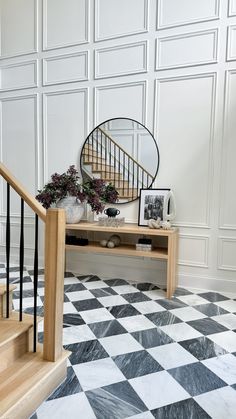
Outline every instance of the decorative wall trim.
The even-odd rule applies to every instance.
[[[140,28],[140,30],[122,33],[122,32],[115,35],[108,36],[104,37],[100,36],[99,19],[99,14],[100,10],[99,9],[100,5],[99,4],[100,0],[97,0],[93,3],[95,3],[95,12],[94,10],[95,16],[94,20],[95,24],[95,42],[102,41],[109,39],[114,39],[127,36],[136,35],[138,34],[147,32],[149,27],[149,0],[144,0],[144,15],[143,28]]]
[[[0,68],[0,72],[2,75],[2,71],[8,69],[27,66],[32,65],[33,69],[32,69],[34,77],[34,79],[33,83],[26,83],[22,85],[18,86],[10,87],[2,87],[0,88],[0,92],[11,91],[12,91],[29,88],[37,87],[38,85],[38,60],[32,60],[30,61],[25,61],[11,64],[3,65]],[[2,84],[2,77],[0,77],[0,81]]]
[[[236,1],[234,0],[228,0],[229,4],[228,2],[228,17],[231,17],[236,16]]]
[[[202,241],[204,244],[204,260],[203,258],[202,262],[197,262],[193,260],[182,260],[180,258],[178,264],[181,265],[187,266],[198,267],[208,268],[208,260],[209,240],[209,236],[199,235],[184,234],[180,234],[179,237],[180,241],[180,245],[182,240],[191,240]]]
[[[236,60],[236,53],[233,53],[232,48],[233,50],[233,46],[236,52],[236,25],[232,26],[229,26],[227,32],[227,54],[226,61],[232,61]],[[233,40],[235,43],[235,45],[233,45]]]
[[[1,54],[1,46],[0,49],[0,61],[4,59],[19,57],[26,55],[33,54],[37,52],[38,52],[38,0],[33,0],[34,2],[34,47],[32,50],[24,51],[14,54],[4,54],[6,55]],[[1,15],[0,17],[0,24],[1,22]]]
[[[31,229],[33,230],[32,235],[32,242],[34,233],[35,225],[31,223],[24,221],[24,230]],[[5,248],[3,236],[3,226],[6,226],[6,221],[2,221],[0,222],[1,226],[1,240],[0,247],[4,247]],[[19,222],[11,221],[11,229],[18,228],[20,229],[20,224]],[[15,243],[11,241],[11,248],[15,249],[19,249],[20,239],[18,243]],[[32,244],[32,246],[25,244],[24,247],[25,250],[34,250],[34,246]],[[26,234],[25,232],[25,236],[26,238]]]
[[[236,230],[236,224],[229,224],[224,222],[224,215],[225,209],[223,205],[221,205],[225,203],[225,189],[223,184],[226,174],[227,163],[226,158],[226,151],[228,147],[228,122],[227,117],[229,110],[229,103],[230,81],[230,75],[236,75],[236,69],[231,70],[226,70],[225,75],[225,80],[224,103],[224,112],[223,129],[223,133],[221,147],[221,169],[220,174],[221,172],[220,180],[221,178],[220,187],[220,195],[223,199],[220,200],[219,211],[219,226],[218,224],[219,229],[230,230]]]
[[[198,18],[194,19],[180,21],[176,23],[164,24],[162,20],[163,18],[162,11],[163,13],[163,4],[165,0],[157,0],[157,24],[156,28],[157,30],[161,29],[172,28],[176,28],[176,27],[188,25],[202,22],[206,22],[214,20],[219,19],[220,0],[215,0],[215,14],[212,16],[206,16],[202,18]]]
[[[235,247],[234,255],[235,255],[236,249],[236,237],[226,237],[220,236],[222,237],[218,237],[218,269],[223,270],[232,271],[236,271],[236,263],[234,265],[230,265],[224,264],[223,257],[223,248],[225,243],[233,243]],[[236,261],[236,259],[234,260]]]
[[[127,87],[136,86],[142,86],[143,95],[142,108],[142,120],[138,122],[141,122],[144,126],[146,122],[146,118],[147,98],[147,82],[148,81],[145,80],[141,81],[126,83],[121,83],[108,85],[98,86],[94,88],[94,126],[97,126],[99,122],[103,122],[98,120],[98,111],[97,107],[98,101],[98,96],[99,92],[103,90],[116,89]]]
[[[133,74],[144,73],[148,72],[147,71],[147,61],[148,45],[148,41],[140,41],[142,42],[138,42],[127,44],[119,45],[107,48],[103,48],[95,50],[95,56],[94,54],[95,62],[95,79],[102,79],[111,77],[115,77]],[[127,50],[138,47],[138,46],[143,47],[142,55],[143,55],[143,64],[141,68],[139,69],[132,69],[129,71],[124,71],[112,73],[102,74],[99,70],[99,64],[102,54],[111,52],[112,53],[114,51]]]
[[[52,50],[60,48],[68,47],[85,44],[89,42],[89,24],[90,8],[90,4],[88,0],[85,0],[85,36],[83,40],[70,43],[60,43],[52,46],[48,46],[47,35],[47,9],[46,4],[47,0],[42,0],[43,2],[43,48],[42,46],[43,51]]]
[[[157,38],[156,43],[156,59],[155,70],[165,70],[174,68],[189,67],[197,66],[202,65],[216,63],[218,62],[218,29],[204,31],[194,32],[172,36],[162,37]],[[212,54],[212,58],[209,58],[209,60],[191,61],[187,63],[180,64],[166,65],[161,65],[161,48],[163,48],[165,44],[174,41],[189,38],[193,38],[209,36],[209,35],[213,35],[214,37]]]
[[[64,54],[46,58],[42,60],[43,64],[43,86],[61,84],[88,80],[88,50],[86,51],[78,52],[70,54]],[[73,60],[73,57],[84,57],[85,62],[84,65],[84,75],[81,77],[79,77],[71,79],[65,79],[58,81],[48,81],[47,67],[48,63],[49,63],[53,61],[60,61],[64,59],[66,60],[67,59],[72,58]]]
[[[43,185],[47,182],[49,174],[48,173],[48,162],[47,141],[47,98],[50,96],[66,95],[84,92],[85,102],[84,123],[85,129],[88,133],[88,89],[86,88],[81,88],[79,89],[68,90],[64,90],[53,92],[48,92],[43,94]]]
[[[174,226],[179,227],[202,228],[211,229],[210,210],[211,198],[212,194],[213,172],[213,142],[214,138],[215,118],[216,89],[217,81],[217,75],[216,71],[211,73],[207,73],[191,74],[176,77],[160,78],[155,80],[155,92],[154,115],[154,136],[158,132],[159,118],[159,108],[160,110],[159,102],[160,98],[159,91],[159,87],[161,83],[166,83],[173,82],[181,80],[187,80],[203,78],[212,78],[213,82],[212,86],[211,107],[210,135],[209,148],[209,159],[208,166],[207,187],[208,191],[207,194],[206,215],[206,219],[204,223],[189,223],[184,221],[176,222],[175,221]]]

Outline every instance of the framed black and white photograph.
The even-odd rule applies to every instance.
[[[166,203],[169,198],[170,189],[140,189],[139,207],[139,211],[138,226],[148,226],[148,220],[153,219],[157,220],[159,217],[162,221],[164,218],[164,213],[166,210]]]

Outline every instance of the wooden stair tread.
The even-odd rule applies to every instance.
[[[33,315],[23,314],[23,319],[21,323],[19,320],[19,313],[17,312],[12,312],[10,318],[1,318],[0,321],[0,348],[7,343],[29,329],[33,324]],[[43,318],[37,317],[37,322],[41,321],[42,319]]]
[[[20,399],[30,397],[31,392],[37,387],[39,392],[42,384],[42,380],[47,380],[60,364],[66,360],[70,353],[63,350],[61,358],[55,362],[51,362],[43,360],[42,352],[32,353],[33,352],[28,352],[14,362],[15,363],[2,372],[0,378],[0,417],[4,416],[11,407],[18,403]]]
[[[0,282],[0,296],[5,294],[7,292],[6,290],[6,286],[5,284],[1,284]],[[10,285],[9,288],[10,292],[15,290],[17,287],[16,285]]]

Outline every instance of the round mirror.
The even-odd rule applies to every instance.
[[[153,183],[157,173],[159,165],[159,151],[155,139],[148,129],[140,123],[134,120],[126,118],[115,118],[106,121],[97,126],[89,135],[85,141],[82,149],[80,163],[81,173],[84,180],[88,180],[94,178],[101,178],[113,184],[119,193],[119,199],[118,203],[125,203],[130,202],[138,198],[140,193],[141,188],[145,189],[150,188]]]

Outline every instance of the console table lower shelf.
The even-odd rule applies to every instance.
[[[89,239],[89,244],[85,246],[72,245],[66,244],[66,251],[76,251],[80,253],[93,253],[109,255],[128,256],[162,260],[166,260],[167,264],[167,298],[171,298],[177,286],[177,266],[178,244],[178,230],[174,228],[170,230],[154,230],[144,227],[140,227],[134,224],[126,224],[120,228],[114,227],[99,226],[98,223],[93,223],[81,222],[77,224],[66,224],[66,230],[81,235],[94,233],[92,235],[94,240],[96,233],[109,233],[122,235],[123,241],[127,237],[138,237],[147,236],[155,240],[164,238],[165,246],[155,246],[151,252],[141,251],[137,251],[134,244],[121,244],[120,246],[113,248],[102,247],[98,241]]]

